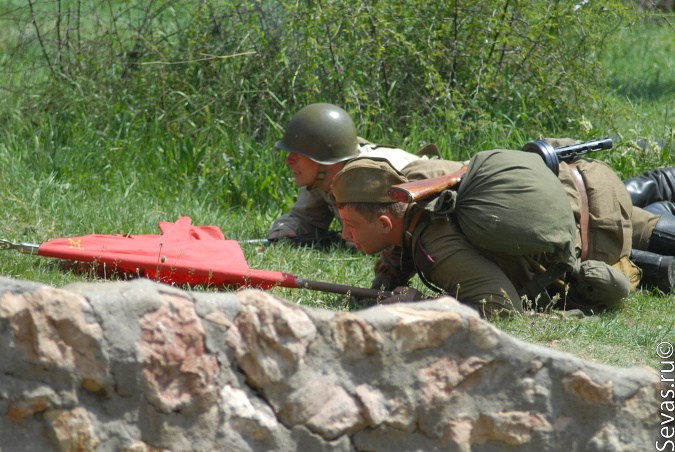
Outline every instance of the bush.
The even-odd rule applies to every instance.
[[[626,17],[620,1],[570,3],[529,0],[432,2],[417,0],[398,2],[347,0],[322,2],[256,1],[180,1],[160,4],[149,0],[91,2],[86,12],[66,2],[29,2],[30,7],[16,11],[23,29],[33,31],[19,42],[34,57],[37,51],[48,71],[43,71],[42,97],[33,99],[33,111],[49,111],[65,122],[73,117],[73,99],[86,100],[88,117],[99,123],[94,125],[103,130],[123,128],[128,115],[153,125],[160,120],[165,131],[182,138],[195,133],[220,135],[219,125],[261,139],[277,133],[292,112],[309,103],[320,100],[338,103],[353,113],[364,131],[379,133],[383,130],[406,130],[417,120],[450,126],[460,136],[473,135],[488,123],[536,128],[560,127],[565,118],[578,115],[579,108],[593,99],[598,58],[608,34]]]
[[[180,187],[187,183],[215,187],[219,200],[230,205],[251,206],[253,191],[263,207],[290,201],[293,194],[274,172],[283,160],[271,148],[292,113],[310,102],[327,101],[343,105],[354,117],[362,136],[415,149],[421,140],[438,142],[448,158],[468,158],[477,148],[519,146],[544,131],[585,138],[584,117],[608,111],[598,74],[600,57],[609,34],[630,17],[620,0],[567,2],[536,0],[504,0],[432,2],[419,0],[402,2],[347,0],[321,2],[180,0],[160,3],[150,0],[75,2],[30,1],[18,2],[8,17],[16,25],[3,33],[0,43],[23,71],[11,78],[7,104],[16,106],[2,111],[4,123],[11,124],[21,117],[18,130],[30,144],[25,152],[46,172],[77,180],[105,173],[112,160],[143,175],[140,183],[166,179]]]

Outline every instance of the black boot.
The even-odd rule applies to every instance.
[[[675,168],[662,168],[646,172],[638,177],[626,179],[623,182],[631,197],[633,206],[644,207],[655,202],[664,201],[675,201]]]
[[[671,201],[658,201],[660,202],[655,202],[644,207],[644,211],[645,210],[656,215],[660,216],[664,214],[668,214],[675,215],[675,202]]]
[[[672,256],[665,256],[650,252],[632,249],[630,258],[643,272],[643,276],[640,283],[640,287],[657,287],[661,290],[667,293],[672,292],[675,285],[675,258]]]
[[[648,251],[667,256],[675,256],[675,215],[664,213],[660,217],[653,231],[649,240]]]

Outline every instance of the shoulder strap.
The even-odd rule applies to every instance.
[[[581,253],[581,261],[587,260],[589,247],[589,213],[588,198],[585,184],[582,176],[577,166],[574,162],[568,163],[568,164],[573,180],[580,195],[581,204],[580,209],[580,223],[581,245],[582,246]]]
[[[415,270],[421,281],[434,292],[443,293],[444,291],[430,282],[425,276],[425,272],[430,272],[433,265],[433,261],[421,244],[419,240],[421,233],[425,230],[429,223],[428,212],[419,205],[413,204],[408,208],[412,210],[408,216],[403,235],[403,240],[404,244],[401,259],[401,267],[403,267],[403,261],[406,257],[412,260]],[[422,253],[428,259],[417,259],[416,256],[418,251]]]
[[[409,208],[414,209],[409,216],[409,219],[405,228],[403,236],[403,240],[406,248],[412,250],[413,243],[412,242],[414,233],[425,210],[416,206],[412,206]]]
[[[424,221],[415,231],[411,239],[411,249],[412,257],[417,274],[420,279],[428,288],[437,293],[444,293],[445,291],[427,279],[426,274],[430,274],[435,262],[423,245],[419,238],[428,225],[430,221]],[[422,254],[422,258],[418,259],[418,253]]]

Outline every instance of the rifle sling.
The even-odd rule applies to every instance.
[[[580,195],[581,206],[580,207],[580,224],[581,246],[581,254],[580,258],[582,262],[588,259],[589,240],[589,213],[588,200],[586,188],[583,178],[576,165],[574,162],[568,164],[572,176],[575,184]]]
[[[429,282],[425,275],[425,271],[431,270],[423,264],[419,265],[415,258],[415,250],[413,247],[414,243],[419,239],[419,236],[429,223],[424,221],[420,226],[420,221],[424,216],[425,209],[416,205],[412,205],[408,208],[415,210],[408,216],[409,219],[403,233],[403,239],[404,245],[401,257],[401,266],[402,268],[406,253],[409,253],[409,258],[413,261],[416,273],[422,282],[429,288],[435,292],[443,294],[444,290]]]
[[[413,235],[418,224],[423,215],[424,209],[417,207],[415,211],[412,214],[403,235],[403,237],[407,249],[412,249],[412,241]]]

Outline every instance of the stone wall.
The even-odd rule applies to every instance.
[[[561,451],[651,451],[659,430],[660,385],[658,372],[647,368],[616,368],[588,362],[561,352],[523,342],[500,331],[451,298],[421,303],[380,306],[358,312],[336,312],[303,308],[256,290],[222,293],[189,292],[144,280],[130,282],[75,284],[62,289],[0,277],[0,451],[120,451],[193,450],[204,451],[382,451],[403,450],[492,451],[496,450]]]

